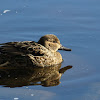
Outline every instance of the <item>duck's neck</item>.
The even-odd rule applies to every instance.
[[[58,52],[54,52],[54,55],[56,59],[56,62],[60,64],[63,60],[61,54]]]

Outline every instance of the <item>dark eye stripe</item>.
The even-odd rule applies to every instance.
[[[57,41],[53,41],[53,43],[57,43]]]

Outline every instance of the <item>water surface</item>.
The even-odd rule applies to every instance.
[[[100,98],[100,66],[100,61],[99,63],[100,55],[100,45],[99,47],[100,41],[100,5],[100,1],[98,0],[44,0],[12,0],[8,1],[2,0],[0,2],[0,43],[2,43],[12,41],[22,41],[31,40],[38,41],[38,39],[42,36],[46,34],[55,34],[60,40],[63,45],[72,49],[72,52],[60,51],[58,51],[62,54],[64,61],[62,64],[62,68],[68,65],[72,65],[74,67],[73,68],[65,72],[60,80],[61,83],[59,85],[51,87],[44,87],[39,85],[35,86],[27,86],[12,88],[0,86],[0,100],[12,100],[18,98],[16,99],[23,100],[55,100],[55,99],[59,100],[63,99],[64,100],[68,99],[69,100],[99,100]]]

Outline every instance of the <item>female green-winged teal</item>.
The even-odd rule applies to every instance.
[[[63,61],[62,58],[61,54],[58,52],[57,51],[58,49],[62,50],[71,51],[71,49],[63,47],[60,43],[59,39],[54,35],[53,34],[49,34],[47,35],[46,35],[40,38],[41,39],[37,42],[31,41],[15,42],[10,42],[1,44],[0,49],[0,53],[2,64],[0,66],[2,66],[13,62],[13,64],[15,64],[19,62],[19,64],[22,62],[24,62],[24,64],[30,64],[30,63],[34,66],[42,67],[51,66],[58,64],[59,64]]]

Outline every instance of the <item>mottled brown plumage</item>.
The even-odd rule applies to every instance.
[[[2,44],[1,43],[0,49],[0,53],[1,65],[7,62],[15,64],[17,63],[22,64],[24,62],[25,65],[26,63],[26,66],[30,64],[34,66],[42,67],[51,66],[58,64],[60,64],[62,61],[62,57],[60,53],[56,51],[59,49],[70,51],[72,50],[67,48],[66,48],[61,45],[59,40],[55,35],[51,34],[48,35],[46,35],[40,38],[41,39],[37,42],[31,41],[15,42],[10,42]]]

